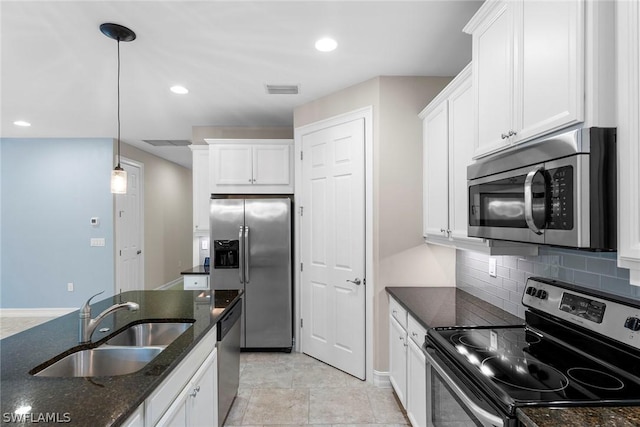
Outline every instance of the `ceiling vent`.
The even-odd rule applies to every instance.
[[[275,85],[265,84],[267,94],[282,94],[291,95],[299,93],[299,85]]]
[[[178,147],[182,147],[186,146],[191,145],[191,141],[187,140],[145,140],[143,141],[153,146],[159,147],[166,146],[171,147],[173,146]]]

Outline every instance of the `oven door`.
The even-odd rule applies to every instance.
[[[504,427],[515,425],[516,421],[501,413],[493,404],[483,397],[482,392],[476,388],[472,390],[466,381],[461,380],[461,373],[453,371],[451,367],[445,364],[434,348],[427,346],[425,352],[426,356],[427,412],[427,427],[473,426],[490,427]]]

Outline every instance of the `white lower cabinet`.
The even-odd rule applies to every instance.
[[[408,418],[414,427],[426,427],[426,360],[421,347],[425,340],[426,330],[390,296],[389,333],[390,337],[389,360],[390,365],[389,374],[390,382],[407,413]]]
[[[202,426],[215,426],[217,423],[217,399],[215,387],[217,383],[217,350],[213,350],[215,351],[208,357],[189,383],[183,389],[156,425],[156,426],[173,427]]]
[[[161,426],[205,426],[217,427],[218,414],[217,383],[217,329],[213,328],[202,340],[179,364],[145,401],[144,406],[144,427]]]
[[[415,427],[421,427],[426,426],[426,407],[427,403],[426,382],[426,358],[420,346],[410,339],[409,342],[407,360],[407,403],[406,407],[407,415],[411,423]]]
[[[390,382],[403,406],[406,408],[406,390],[407,368],[407,336],[406,332],[394,318],[390,316],[390,326],[389,330],[390,348],[389,358],[390,368]]]
[[[124,427],[144,427],[144,404],[141,404],[136,410],[122,425]]]

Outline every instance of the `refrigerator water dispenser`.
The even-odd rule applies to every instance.
[[[214,269],[226,269],[239,268],[239,240],[213,240],[214,260]]]

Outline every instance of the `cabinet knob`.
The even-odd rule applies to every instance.
[[[250,179],[247,181],[251,183],[252,181],[252,179]]]

